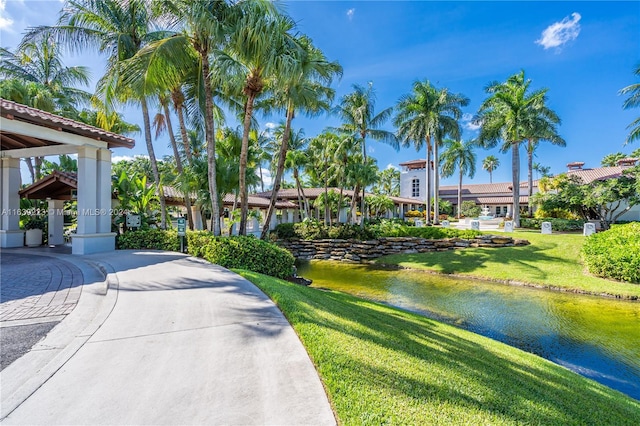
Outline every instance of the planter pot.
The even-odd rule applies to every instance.
[[[40,229],[30,229],[25,232],[25,238],[27,247],[37,247],[42,245],[43,239],[43,231]]]

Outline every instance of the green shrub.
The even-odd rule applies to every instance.
[[[116,245],[117,249],[138,249],[136,250],[149,249],[171,251],[180,251],[180,241],[175,230],[169,230],[149,229],[147,230],[130,231],[116,236]]]
[[[614,225],[608,230],[588,237],[582,249],[582,257],[590,273],[603,277],[640,284],[640,222],[635,222],[623,225]]]
[[[227,268],[233,268],[244,269],[280,278],[287,278],[293,274],[294,258],[288,251],[273,244],[250,236],[215,237],[207,232],[193,232],[187,234],[189,254],[203,258],[208,261]]]
[[[580,231],[583,229],[584,221],[582,220],[574,220],[554,218],[520,218],[520,226],[523,228],[537,229],[541,229],[542,222],[551,222],[552,226],[552,230],[560,232],[575,231]]]
[[[292,239],[297,238],[295,227],[295,223],[283,223],[277,225],[272,233],[276,236],[277,239],[284,240],[288,240]]]
[[[302,240],[335,239],[344,239],[368,240],[386,237],[413,237],[431,239],[438,239],[459,237],[468,239],[473,238],[482,233],[470,230],[462,231],[450,228],[428,227],[416,227],[412,224],[399,219],[379,219],[366,223],[364,228],[359,225],[351,224],[340,224],[327,226],[316,221],[307,221],[293,225],[287,224],[279,225],[274,233],[276,239],[288,240],[297,238]]]

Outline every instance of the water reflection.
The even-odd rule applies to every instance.
[[[333,262],[302,263],[298,268],[299,274],[313,280],[313,286],[342,291],[423,314],[503,342],[551,360],[572,370],[640,400],[640,303],[491,283],[472,280],[457,279],[421,272],[391,270],[369,265],[356,265]]]

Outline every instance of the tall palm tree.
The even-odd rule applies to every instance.
[[[525,130],[534,117],[540,117],[544,119],[550,119],[556,114],[546,106],[546,96],[547,88],[531,92],[530,87],[531,81],[525,78],[525,73],[522,71],[510,77],[504,82],[492,82],[484,89],[490,96],[484,100],[474,121],[481,124],[480,134],[478,138],[479,143],[485,147],[492,147],[502,141],[501,152],[512,151],[512,172],[513,216],[514,225],[519,228],[520,222],[520,159],[519,148],[526,138]]]
[[[166,227],[166,212],[164,195],[162,190],[156,157],[151,137],[151,129],[147,97],[149,93],[137,90],[135,91],[123,84],[122,73],[122,62],[133,57],[143,46],[164,36],[164,31],[155,30],[156,24],[153,20],[150,4],[144,0],[130,0],[126,2],[115,0],[70,0],[66,4],[56,25],[52,27],[38,27],[28,31],[25,40],[30,41],[39,36],[48,33],[73,50],[91,49],[107,55],[107,67],[104,75],[98,82],[96,94],[108,109],[112,110],[115,103],[119,101],[138,101],[142,109],[145,140],[151,163],[161,205],[161,227]]]
[[[491,156],[488,156],[483,160],[482,167],[485,170],[490,174],[490,183],[492,183],[492,172],[499,167],[500,163],[499,159],[493,155],[489,155]]]
[[[527,162],[528,170],[528,195],[530,198],[533,194],[533,157],[536,149],[541,141],[548,141],[555,145],[565,147],[567,142],[558,134],[556,126],[560,124],[560,119],[555,112],[550,110],[544,115],[533,113],[526,123],[523,131],[523,135],[526,139]]]
[[[159,103],[162,109],[162,112],[157,113],[154,119],[154,127],[156,131],[155,135],[156,139],[165,132],[168,132],[170,143],[174,156],[174,160],[176,164],[176,169],[178,174],[184,173],[182,158],[179,152],[177,143],[173,128],[169,106],[171,99],[167,93],[159,94]],[[191,193],[183,193],[184,201],[187,213],[187,218],[189,227],[192,231],[194,228],[194,223],[191,208]]]
[[[375,105],[376,97],[372,81],[365,87],[357,84],[353,85],[353,92],[342,97],[339,104],[334,111],[341,119],[343,123],[339,130],[344,133],[349,133],[357,136],[361,144],[363,165],[367,166],[367,161],[366,138],[368,137],[388,144],[398,151],[399,143],[394,133],[380,128],[391,116],[393,112],[393,108],[389,107],[375,114]],[[364,215],[365,207],[364,186],[360,188],[362,189],[361,205],[361,211]]]
[[[298,68],[295,59],[299,47],[292,31],[296,25],[291,18],[279,12],[271,2],[261,0],[246,2],[239,2],[234,7],[238,9],[239,17],[229,35],[227,49],[220,59],[220,65],[232,80],[241,81],[241,93],[244,100],[244,108],[242,150],[239,167],[241,210],[239,233],[245,236],[248,210],[248,188],[246,180],[247,159],[249,143],[249,135],[254,114],[255,101],[263,92],[268,84],[281,79],[287,80]]]
[[[619,94],[624,95],[628,94],[629,96],[623,104],[623,109],[635,108],[640,106],[640,83],[634,83],[620,90]],[[627,144],[640,139],[640,116],[627,127],[630,131],[625,144]],[[634,71],[635,76],[640,78],[640,63]]]
[[[458,202],[457,217],[459,220],[462,204],[462,185],[463,177],[466,176],[473,178],[475,174],[476,164],[476,155],[473,150],[477,146],[475,141],[470,141],[444,140],[445,150],[442,155],[441,162],[442,173],[443,177],[448,177],[453,175],[457,169],[459,173],[458,192]]]
[[[275,205],[284,169],[284,165],[291,135],[291,123],[296,112],[302,112],[308,116],[316,116],[329,110],[331,102],[334,96],[334,90],[329,87],[334,77],[342,74],[342,67],[336,62],[329,62],[321,51],[314,46],[309,38],[303,36],[297,39],[297,43],[300,49],[296,49],[291,52],[295,62],[294,66],[298,70],[287,75],[279,76],[266,111],[274,109],[284,110],[286,117],[285,125],[283,130],[275,177],[274,184],[262,234],[262,238],[266,238],[271,218]]]
[[[74,119],[79,119],[79,107],[83,104],[88,104],[92,94],[75,87],[78,85],[87,86],[89,82],[89,69],[83,66],[67,67],[62,62],[62,52],[60,46],[47,31],[43,31],[36,36],[24,38],[15,53],[0,47],[0,76],[15,83],[4,85],[3,96],[8,99]],[[33,181],[41,177],[42,157],[35,157],[35,168],[30,157],[25,160],[28,166]]]
[[[194,2],[187,0],[168,0],[156,3],[162,21],[175,30],[165,31],[163,38],[151,43],[139,52],[134,60],[127,63],[128,78],[134,80],[139,76],[144,76],[142,83],[151,87],[146,90],[153,91],[160,87],[170,90],[175,94],[174,107],[182,106],[183,100],[177,90],[189,80],[195,105],[192,110],[201,116],[206,144],[208,195],[211,205],[213,235],[220,235],[220,224],[216,170],[216,149],[215,128],[217,109],[213,99],[218,93],[214,88],[215,83],[222,85],[216,65],[220,54],[220,50],[228,38],[232,27],[237,20],[238,12],[232,5],[223,0],[201,0]],[[181,124],[181,133],[184,143],[186,127]],[[194,155],[187,150],[187,155]],[[193,69],[198,71],[194,76]]]
[[[462,115],[461,107],[468,105],[469,99],[462,95],[449,92],[446,88],[440,89],[432,85],[429,80],[414,82],[412,93],[403,95],[399,100],[396,108],[398,112],[394,120],[394,124],[397,128],[398,137],[402,140],[403,146],[409,146],[412,142],[417,151],[426,145],[426,199],[427,223],[430,223],[431,199],[431,191],[432,185],[434,190],[434,222],[438,222],[438,208],[437,204],[439,180],[438,155],[438,146],[446,135],[456,138],[460,138],[460,127],[458,121]],[[431,178],[432,163],[431,156],[434,152],[433,185]]]
[[[302,219],[310,217],[310,212],[309,203],[305,195],[303,186],[300,179],[300,170],[306,168],[309,159],[305,150],[303,149],[292,149],[287,152],[285,164],[285,168],[292,171],[296,186],[298,197],[299,211]]]

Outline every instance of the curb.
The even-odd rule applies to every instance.
[[[0,406],[0,422],[8,416],[33,394],[67,363],[108,318],[116,304],[118,295],[118,280],[114,270],[110,266],[93,260],[74,258],[68,255],[50,254],[43,254],[70,262],[82,270],[84,281],[81,296],[74,310],[26,354],[0,372],[1,393]]]

